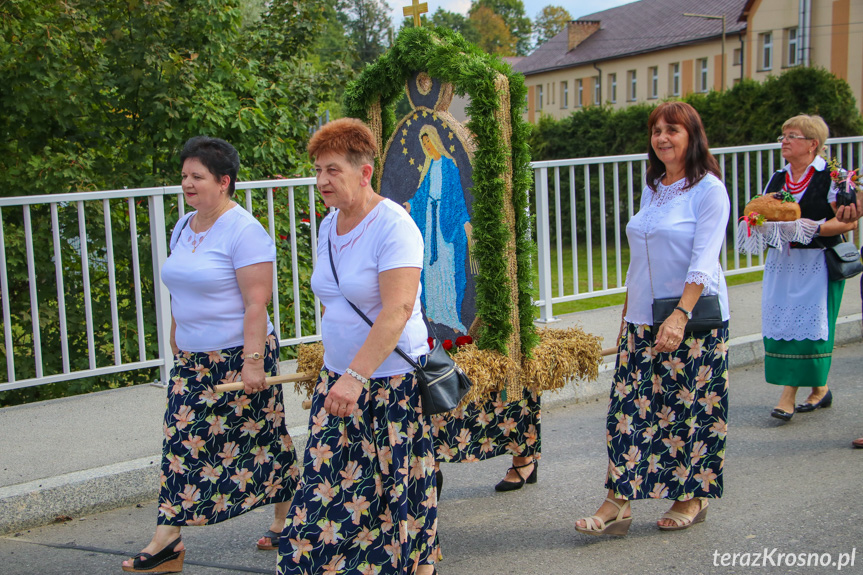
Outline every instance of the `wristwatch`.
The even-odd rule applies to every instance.
[[[250,354],[246,353],[245,355],[245,359],[259,360],[263,358],[262,354],[258,352],[255,352]]]
[[[687,310],[680,306],[677,306],[673,309],[681,311],[683,313],[687,316],[688,320],[692,320],[692,312]]]

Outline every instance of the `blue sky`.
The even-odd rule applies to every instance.
[[[574,19],[582,16],[632,2],[633,0],[523,0],[525,7],[526,15],[533,20],[543,7],[550,5],[560,6],[568,10]],[[471,4],[471,0],[427,0],[430,14],[435,12],[439,7],[451,12],[466,14]],[[411,0],[386,0],[392,11],[393,24],[398,28],[403,18],[403,7],[411,5]]]

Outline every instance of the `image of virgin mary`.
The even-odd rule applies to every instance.
[[[423,287],[421,297],[429,320],[449,327],[458,332],[467,333],[469,327],[464,325],[462,318],[462,308],[467,282],[465,265],[472,233],[472,227],[467,209],[458,166],[443,144],[434,125],[424,125],[420,131],[419,137],[425,156],[418,189],[406,206],[423,235],[425,252],[421,281]]]

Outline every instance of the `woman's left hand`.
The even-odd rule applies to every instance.
[[[337,417],[349,417],[358,407],[358,399],[364,388],[360,382],[348,374],[343,374],[330,389],[327,395],[324,405],[324,409],[330,414]]]
[[[262,360],[244,361],[243,368],[241,374],[241,379],[244,385],[244,391],[248,394],[253,394],[265,390],[270,386],[267,383]]]
[[[684,327],[689,319],[681,312],[675,311],[661,324],[656,337],[654,348],[655,352],[671,352],[677,350],[683,341],[684,337]]]

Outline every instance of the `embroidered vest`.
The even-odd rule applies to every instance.
[[[821,171],[816,170],[799,203],[801,211],[801,217],[817,221],[822,219],[831,220],[835,215],[827,199],[831,183],[829,170],[825,169]],[[819,237],[807,245],[793,243],[791,247],[801,249],[810,249],[830,247],[841,243],[841,236],[834,236],[830,237]],[[765,194],[780,192],[785,182],[785,171],[777,171],[772,177],[765,190]]]

